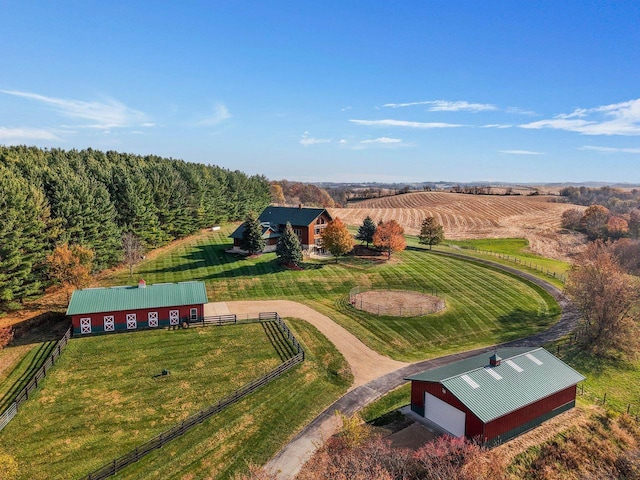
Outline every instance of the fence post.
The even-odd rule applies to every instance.
[[[603,399],[603,406],[606,402],[606,400],[607,394],[605,391]]]

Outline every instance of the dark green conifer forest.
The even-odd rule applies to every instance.
[[[151,249],[219,222],[244,219],[249,212],[262,210],[270,201],[269,184],[264,176],[251,176],[219,167],[154,156],[141,156],[113,151],[44,149],[22,146],[0,147],[0,311],[15,308],[22,299],[39,293],[49,283],[44,260],[58,243],[78,244],[94,250],[94,270],[99,270],[118,264],[123,257],[122,234],[130,232],[137,236],[145,247]]]

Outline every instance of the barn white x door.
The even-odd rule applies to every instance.
[[[115,329],[115,325],[114,316],[110,315],[111,316],[104,316],[104,331],[114,331]]]
[[[128,313],[130,314],[126,314],[126,319],[127,329],[136,329],[137,327],[137,321],[136,314],[134,313]]]
[[[158,327],[158,312],[148,312],[148,326],[151,327]]]
[[[82,334],[86,334],[91,333],[91,318],[89,317],[87,318],[80,318],[80,333]]]
[[[170,321],[170,325],[179,325],[179,310],[171,310],[169,313]]]

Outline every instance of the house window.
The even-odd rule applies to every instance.
[[[127,329],[136,329],[137,327],[137,318],[135,313],[130,313],[126,314],[126,321]]]
[[[91,333],[91,319],[90,317],[86,317],[84,318],[80,318],[80,333],[82,334],[86,334]]]
[[[180,316],[179,314],[179,310],[170,310],[169,315],[170,325],[179,325]]]
[[[104,316],[103,321],[104,331],[115,331],[115,320],[113,315],[106,315],[108,316]]]
[[[192,321],[196,321],[198,318],[197,312],[197,308],[191,308],[190,311],[190,320]]]
[[[158,312],[148,312],[148,326],[151,327],[158,327]]]
[[[294,228],[293,230],[296,235],[297,235],[300,240],[302,240],[302,229],[298,228]]]

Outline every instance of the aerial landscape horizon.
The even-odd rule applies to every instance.
[[[206,480],[523,480],[640,479],[640,18],[638,1],[441,2],[299,1],[2,1],[0,96],[0,480],[132,479]]]
[[[533,183],[568,182],[640,183],[640,169],[635,168],[640,157],[640,94],[637,89],[640,7],[634,2],[573,2],[518,4],[472,4],[452,1],[445,6],[420,2],[371,5],[363,2],[291,3],[268,5],[262,2],[224,3],[193,2],[189,8],[165,2],[160,6],[145,2],[113,5],[64,3],[6,3],[2,10],[8,20],[0,35],[0,49],[7,73],[0,80],[0,144],[70,149],[96,148],[144,155],[153,154],[298,181],[365,182],[393,183],[442,180]]]

